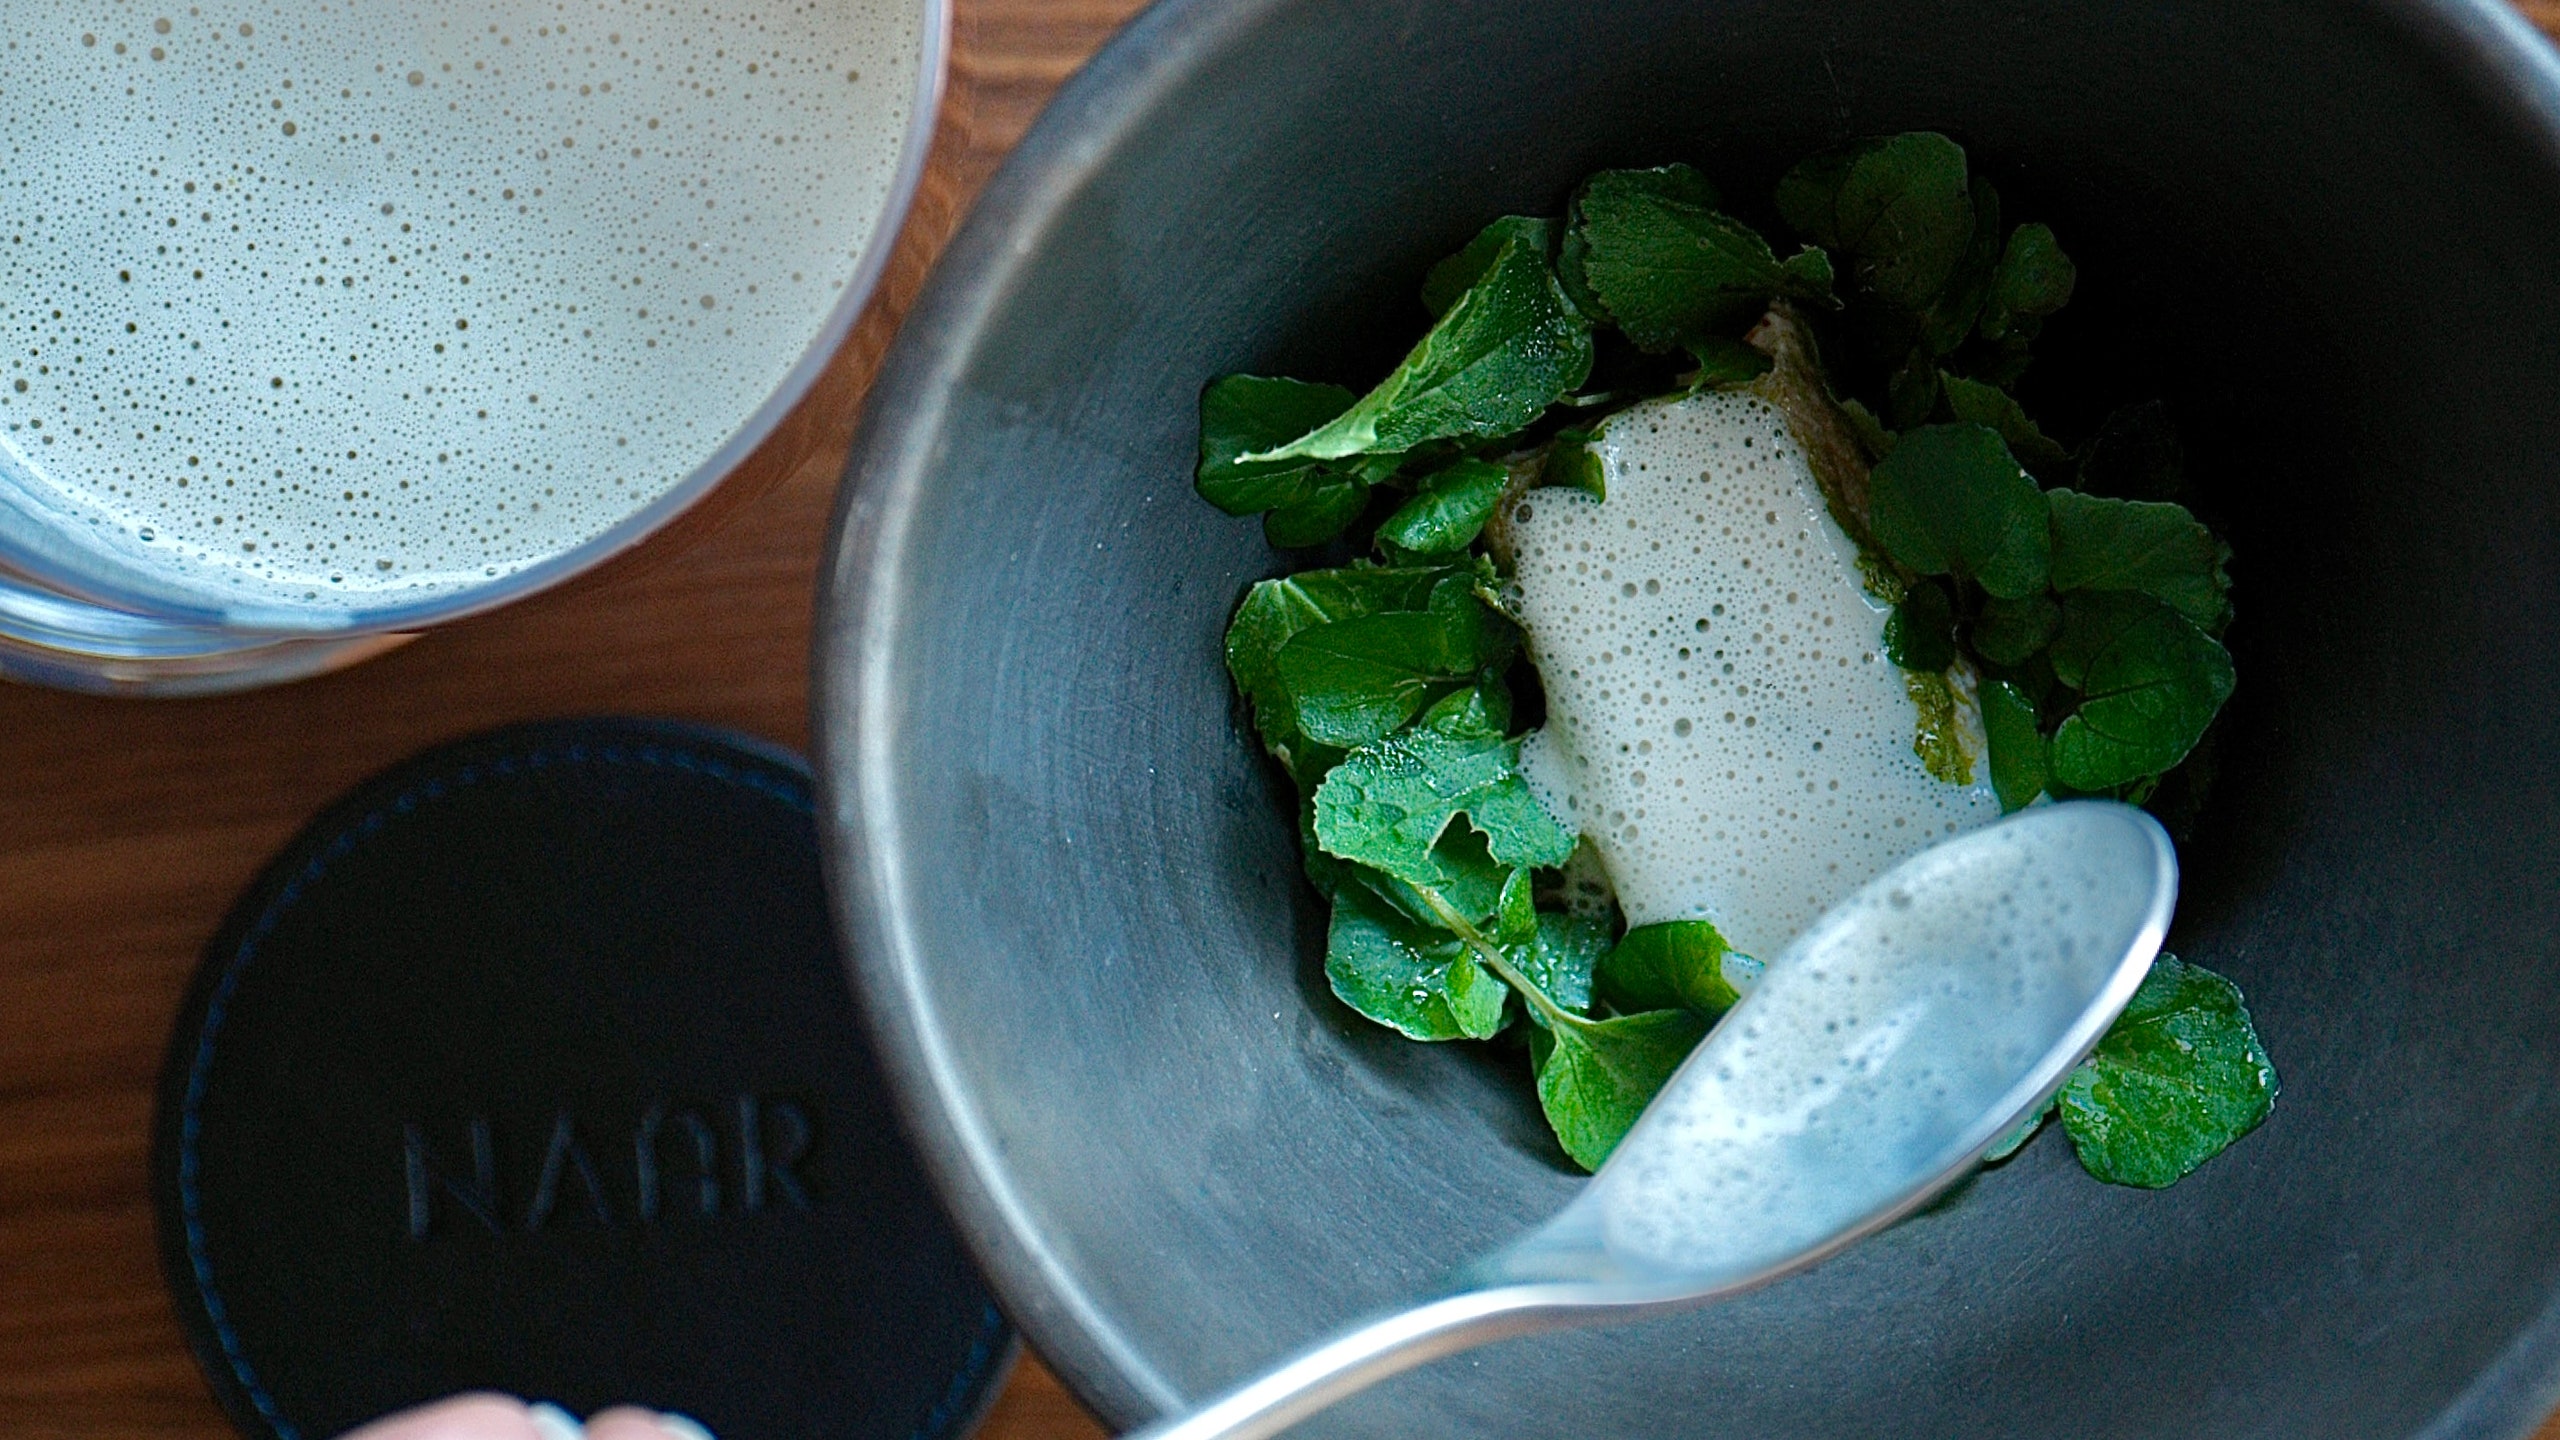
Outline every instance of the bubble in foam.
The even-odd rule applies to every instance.
[[[1706,916],[1742,951],[1767,956],[1858,885],[1931,843],[1999,816],[1989,785],[1952,786],[1930,776],[1912,746],[1918,712],[1881,643],[1887,610],[1863,590],[1854,546],[1830,515],[1803,453],[1777,411],[1747,392],[1714,392],[1636,406],[1612,419],[1594,445],[1605,472],[1607,501],[1556,487],[1530,492],[1511,514],[1516,600],[1547,697],[1548,723],[1524,748],[1524,769],[1543,798],[1596,844],[1631,924]]]
[[[537,564],[603,534],[701,469],[761,408],[819,336],[875,237],[895,177],[923,35],[913,0],[671,7],[642,0],[393,0],[357,6],[261,0],[152,9],[121,0],[15,0],[0,18],[11,86],[0,116],[0,337],[0,537],[117,595],[193,597],[302,623],[433,599]]]

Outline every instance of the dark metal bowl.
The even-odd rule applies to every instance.
[[[2239,693],[2227,714],[2221,782],[2183,851],[2188,889],[2173,947],[2243,984],[2286,1083],[2272,1122],[2173,1190],[2098,1185],[2052,1133],[1944,1205],[1797,1279],[1682,1320],[1501,1346],[1400,1379],[1306,1428],[1311,1436],[2521,1436],[2560,1396],[2560,239],[2560,62],[2490,0],[1535,0],[1169,0],[1070,85],[990,189],[897,342],[852,462],[821,631],[819,733],[842,918],[857,977],[928,1155],[1021,1324],[1081,1393],[1123,1423],[1204,1394],[1369,1310],[1401,1302],[1563,1202],[1577,1182],[1543,1131],[1517,1054],[1401,1041],[1339,1008],[1319,974],[1323,913],[1298,876],[1293,823],[1221,672],[1219,634],[1242,587],[1288,562],[1190,494],[1196,393],[1234,369],[1369,383],[1419,330],[1418,276],[1496,213],[1552,211],[1590,168],[1688,158],[1749,199],[1788,161],[1845,136],[1927,126],[1956,133],[2023,214],[2051,220],[2081,263],[2082,295],[2049,329],[2030,398],[2056,430],[2084,435],[2101,399],[2166,394],[2185,419],[2201,505],[2237,545]]]

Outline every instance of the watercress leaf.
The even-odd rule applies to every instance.
[[[1435,440],[1457,437],[1497,438],[1526,426],[1588,375],[1593,357],[1590,322],[1560,289],[1543,249],[1516,234],[1504,239],[1479,278],[1463,292],[1391,374],[1333,421],[1280,447],[1242,457],[1255,463],[1302,457],[1332,459],[1361,454],[1401,452]]]
[[[1859,285],[1885,303],[1908,311],[1925,310],[1947,287],[1972,238],[1975,216],[1965,152],[1951,140],[1933,132],[1911,132],[1859,145],[1831,195],[1829,240],[1808,228],[1816,241],[1847,250]],[[1782,213],[1787,203],[1785,182],[1780,189]]]
[[[1507,875],[1498,899],[1495,915],[1494,939],[1502,946],[1516,946],[1535,937],[1537,925],[1537,914],[1529,871],[1516,868]]]
[[[1329,773],[1317,792],[1315,828],[1320,845],[1329,853],[1423,885],[1430,882],[1430,851],[1461,814],[1484,834],[1490,854],[1506,866],[1560,866],[1574,849],[1574,837],[1545,810],[1518,773],[1519,742],[1488,736],[1417,727],[1355,749]]]
[[[1947,408],[1957,420],[1986,425],[1997,431],[2014,454],[2030,468],[2045,469],[2068,464],[2069,453],[2045,435],[2033,422],[2014,398],[1997,386],[1948,373],[1942,379]]]
[[[2000,201],[1995,185],[1978,173],[1969,178],[1968,191],[1975,221],[1964,252],[1942,292],[1921,317],[1920,333],[1923,346],[1936,356],[1946,356],[1957,350],[1971,333],[1989,297],[2000,252]]]
[[[1201,429],[1196,484],[1200,496],[1232,515],[1254,514],[1297,503],[1332,473],[1324,463],[1307,459],[1241,464],[1239,456],[1281,445],[1328,422],[1349,407],[1355,397],[1343,387],[1240,374],[1223,377],[1203,390],[1200,408]]]
[[[1994,430],[1975,423],[1924,426],[1904,432],[1871,474],[1871,518],[1875,536],[1894,559],[1920,574],[1956,574],[1973,580],[1992,595],[2015,599],[2045,586],[2051,546],[2043,496]]]
[[[1472,924],[1496,923],[1505,888],[1517,870],[1491,857],[1483,834],[1468,824],[1452,824],[1430,851],[1431,879],[1417,884],[1369,867],[1323,856],[1326,861],[1420,925],[1445,928],[1445,920],[1438,907],[1423,893],[1426,889],[1451,911]],[[1313,831],[1311,791],[1305,840],[1310,855],[1323,855]]]
[[[1983,658],[2001,666],[2018,666],[2050,643],[2060,631],[2060,606],[2047,594],[2040,592],[2016,599],[1987,598],[1968,631],[1971,645]]]
[[[2157,1189],[2182,1178],[2262,1122],[2271,1113],[2280,1085],[2236,986],[2218,974],[2163,953],[2093,1054],[2069,1078],[2060,1096],[2061,1118],[2085,1168],[2100,1180]]]
[[[1498,738],[1509,730],[1513,703],[1509,686],[1499,674],[1481,674],[1475,684],[1441,698],[1425,710],[1416,724],[1452,734]]]
[[[1926,424],[1938,412],[1944,395],[1941,371],[1925,348],[1914,347],[1909,353],[1905,362],[1888,377],[1886,399],[1888,414],[1897,427],[1908,428]]]
[[[2185,487],[2185,458],[2179,435],[2164,402],[2155,400],[2118,407],[2103,421],[2080,460],[2080,486],[2089,493],[2125,499],[2173,500]]]
[[[1370,487],[1361,481],[1333,474],[1319,478],[1301,498],[1265,513],[1264,530],[1267,543],[1282,549],[1302,549],[1324,544],[1339,536],[1365,509]]]
[[[1502,466],[1481,459],[1462,459],[1423,478],[1412,496],[1380,525],[1377,538],[1417,554],[1439,554],[1460,551],[1471,545],[1491,515],[1509,482],[1509,472]]]
[[[2052,739],[2051,779],[2077,791],[2103,791],[2167,771],[2187,755],[2233,690],[2234,674],[2225,648],[2171,608],[2147,596],[2128,592],[2082,591],[2064,597],[2062,630],[2048,652],[2059,681],[2083,693],[2078,709],[2061,722]]]
[[[1425,611],[1366,615],[1312,626],[1293,635],[1279,650],[1273,668],[1278,688],[1286,693],[1298,731],[1314,740],[1348,748],[1387,735],[1418,713],[1441,687],[1467,682],[1509,658],[1517,647],[1517,629],[1475,596],[1472,572],[1444,569]]]
[[[1337,748],[1309,743],[1299,731],[1289,693],[1279,676],[1278,653],[1296,634],[1320,624],[1380,613],[1424,610],[1438,585],[1464,572],[1447,567],[1383,567],[1362,565],[1330,570],[1309,570],[1255,584],[1240,604],[1225,638],[1225,661],[1238,689],[1252,704],[1257,728],[1266,746],[1311,791],[1313,778],[1340,756]]]
[[[1541,1104],[1565,1153],[1587,1170],[1596,1170],[1704,1034],[1708,1023],[1686,1009],[1667,1009],[1597,1021],[1578,1021],[1531,1031],[1532,1060]]]
[[[1599,501],[1606,498],[1605,466],[1592,443],[1597,437],[1592,430],[1566,427],[1555,434],[1541,461],[1538,482],[1539,486],[1561,486],[1581,490]]]
[[[1923,581],[1910,586],[1887,620],[1881,642],[1889,660],[1907,671],[1944,672],[1956,657],[1953,604],[1944,585],[1936,581]]]
[[[2005,814],[2023,808],[2045,789],[2048,769],[2046,737],[2040,731],[2036,705],[2016,683],[1995,680],[1979,687],[1978,698],[1987,743],[1990,780]]]
[[[1827,259],[1780,262],[1757,231],[1713,209],[1704,180],[1690,167],[1675,165],[1658,169],[1602,171],[1586,181],[1575,205],[1583,276],[1605,311],[1641,350],[1660,352],[1748,322],[1778,295],[1831,304]]]
[[[1775,363],[1768,354],[1730,337],[1709,335],[1689,341],[1687,346],[1700,367],[1689,383],[1693,391],[1746,384],[1769,372]]]
[[[1772,198],[1783,221],[1818,246],[1845,249],[1838,216],[1838,197],[1849,173],[1859,159],[1882,142],[1869,139],[1810,156],[1781,176]]]
[[[2051,584],[2060,591],[2135,591],[2162,601],[2208,633],[2218,633],[2229,620],[2227,563],[2230,549],[2181,506],[2171,503],[2108,499],[2059,488],[2047,494],[2053,538]]]
[[[1890,429],[1865,405],[1853,397],[1840,399],[1839,407],[1854,434],[1871,459],[1879,460],[1891,451],[1898,437],[1895,431]]]
[[[1501,216],[1486,226],[1462,249],[1438,263],[1427,274],[1421,290],[1421,302],[1434,318],[1444,315],[1466,291],[1475,285],[1492,265],[1505,244],[1517,242],[1544,256],[1554,245],[1558,227],[1553,219],[1520,216]]]
[[[2006,337],[2024,320],[2040,319],[2061,309],[2070,298],[2076,282],[2076,267],[2062,250],[2049,226],[2032,222],[2012,230],[1992,275],[1989,296],[1981,314],[1980,328],[1984,338],[1997,341]]]
[[[1630,928],[1599,963],[1596,988],[1602,998],[1624,1013],[1683,1007],[1711,1020],[1730,1008],[1760,971],[1759,962],[1732,950],[1713,924],[1702,919],[1662,922]]]
[[[1506,949],[1514,965],[1544,996],[1563,1009],[1578,1015],[1588,1013],[1593,993],[1595,967],[1609,947],[1607,928],[1595,919],[1557,912],[1534,912],[1532,930],[1525,943],[1512,942]]]
[[[1906,692],[1915,707],[1915,723],[1912,749],[1930,775],[1949,785],[1968,786],[1974,782],[1974,758],[1961,715],[1961,706],[1949,677],[1941,672],[1905,671],[1903,676]]]
[[[1415,1040],[1487,1039],[1502,1028],[1508,987],[1482,967],[1463,941],[1447,931],[1414,924],[1359,887],[1345,885],[1334,897],[1325,968],[1331,989],[1350,1008]]]

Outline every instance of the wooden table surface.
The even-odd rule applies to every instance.
[[[969,201],[1057,85],[1134,10],[1140,0],[958,0],[950,85],[927,179],[879,293],[843,352],[790,422],[704,510],[593,579],[441,632],[347,673],[244,697],[146,704],[0,687],[0,1083],[0,1435],[15,1440],[211,1440],[231,1434],[183,1345],[157,1267],[144,1172],[155,1072],[179,996],[206,936],[267,856],[327,800],[384,765],[437,741],[513,720],[606,710],[692,717],[805,747],[806,657],[813,575],[855,408],[885,343]],[[1025,1362],[998,1403],[984,1440],[1083,1440],[1104,1433],[1036,1362]],[[2526,14],[2560,34],[2560,0],[2527,0]],[[2536,1440],[2560,1440],[2558,1418]]]

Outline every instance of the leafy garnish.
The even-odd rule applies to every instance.
[[[1319,742],[1346,748],[1382,738],[1414,716],[1444,688],[1472,682],[1480,673],[1507,663],[1518,647],[1517,629],[1478,597],[1476,576],[1462,569],[1437,581],[1424,610],[1377,613],[1310,626],[1292,635],[1279,649],[1273,669],[1299,732]]]
[[[1514,866],[1558,866],[1573,852],[1574,838],[1544,808],[1517,773],[1519,742],[1453,725],[1447,728],[1419,727],[1354,750],[1328,775],[1316,794],[1316,834],[1326,852],[1420,884],[1431,881],[1430,852],[1445,830],[1462,815],[1486,836],[1488,851],[1501,863]]]
[[[1312,757],[1278,667],[1279,651],[1297,634],[1322,624],[1387,613],[1426,610],[1437,585],[1467,572],[1458,567],[1380,567],[1363,565],[1331,570],[1309,570],[1256,584],[1248,592],[1228,630],[1225,643],[1226,664],[1239,692],[1251,702],[1258,731],[1266,745],[1308,792],[1339,754],[1338,750]],[[1306,768],[1311,759],[1320,761],[1311,775]]]
[[[2064,598],[2062,630],[2049,652],[2056,678],[2082,694],[2081,704],[2052,735],[2051,777],[2081,792],[2102,792],[2160,774],[2184,760],[2233,690],[2234,675],[2229,656],[2221,645],[2171,608],[2145,595],[2122,592],[2076,592]]]
[[[1461,459],[1421,479],[1416,494],[1378,526],[1378,541],[1410,553],[1435,555],[1461,551],[1473,543],[1492,514],[1511,478],[1504,467],[1479,459]]]
[[[1955,575],[1976,582],[1991,595],[2014,598],[2034,593],[2046,584],[2051,545],[2043,496],[1995,431],[1980,424],[1931,425],[1904,433],[1871,475],[1871,512],[1876,538],[1896,561],[1922,575]]]
[[[1683,1008],[1712,1021],[1739,1000],[1742,988],[1758,977],[1760,962],[1732,950],[1715,926],[1706,920],[1665,921],[1631,928],[1599,963],[1597,991],[1622,1012]]]
[[[1413,923],[1359,887],[1345,887],[1336,895],[1328,937],[1326,975],[1335,994],[1354,1010],[1415,1040],[1487,1039],[1502,1028],[1509,989],[1475,959],[1464,941],[1444,930]]]
[[[1503,234],[1483,268],[1391,375],[1331,421],[1285,444],[1240,457],[1248,463],[1406,451],[1431,441],[1457,437],[1490,438],[1518,431],[1584,380],[1593,361],[1590,321],[1559,288],[1543,247],[1523,228],[1497,220]]]
[[[2053,541],[2050,583],[2059,591],[2133,591],[2162,601],[2209,634],[2219,634],[2229,619],[2227,563],[2230,549],[2179,504],[2101,498],[2059,488],[2048,493]]]
[[[1995,385],[1951,374],[1942,374],[1944,406],[1956,420],[1985,425],[1997,431],[2013,453],[2030,468],[2061,467],[2070,459],[2067,451],[2042,433],[2015,399]]]
[[[2076,285],[2076,267],[2062,251],[2051,228],[2040,223],[2021,225],[2011,232],[1991,279],[1990,292],[1978,324],[1984,338],[1996,341],[2061,309],[2068,301]]]
[[[1941,672],[1954,662],[1956,651],[1953,604],[1944,585],[1934,581],[1922,581],[1907,588],[1886,623],[1881,641],[1887,657],[1904,670],[1918,672]]]
[[[1808,247],[1782,263],[1759,233],[1715,210],[1713,192],[1693,168],[1677,164],[1656,169],[1603,171],[1587,180],[1575,204],[1582,278],[1607,314],[1638,348],[1655,352],[1729,339],[1731,330],[1757,317],[1775,296],[1832,305],[1830,262],[1820,248]]]
[[[2104,1181],[2147,1188],[2161,1188],[2188,1174],[2268,1118],[2279,1091],[2277,1076],[2235,985],[2218,974],[2164,952],[2093,1054],[2070,1076],[2060,1097],[2060,1116],[2085,1168]]]
[[[1775,199],[1783,218],[1818,244],[1849,254],[1860,286],[1888,304],[1916,312],[1926,307],[1944,291],[1974,234],[1975,219],[1965,154],[1951,139],[1932,132],[1913,132],[1885,139],[1864,141],[1802,163],[1780,180]]]
[[[1688,1010],[1653,1011],[1596,1021],[1567,1021],[1531,1031],[1531,1054],[1538,1092],[1547,1119],[1567,1154],[1587,1169],[1597,1169],[1707,1030],[1707,1022]]]
[[[1972,622],[1969,634],[1971,645],[1985,659],[2002,666],[2017,666],[2048,646],[2060,630],[2060,607],[2050,595],[2038,592],[2016,600],[1988,597]]]
[[[1483,278],[1507,245],[1516,244],[1539,255],[1548,254],[1555,244],[1558,229],[1554,221],[1537,217],[1503,216],[1487,225],[1462,249],[1436,264],[1426,276],[1419,296],[1425,308],[1435,319],[1443,315]]]
[[[2022,808],[2045,790],[2048,777],[2047,742],[2039,728],[2036,705],[2015,684],[1999,680],[1981,685],[1979,699],[1987,746],[1990,779],[2005,814]]]
[[[1242,455],[1279,446],[1335,418],[1351,405],[1355,397],[1343,387],[1270,377],[1231,375],[1213,382],[1201,393],[1201,433],[1195,483],[1202,497],[1233,516],[1255,514],[1300,503],[1340,472],[1324,462],[1305,458],[1253,463],[1239,462]]]

